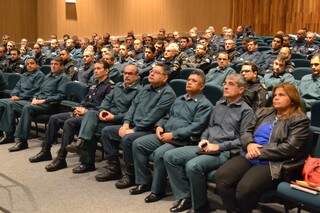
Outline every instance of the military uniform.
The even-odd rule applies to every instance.
[[[254,111],[241,99],[235,103],[230,104],[225,100],[223,99],[218,101],[211,114],[209,125],[206,130],[202,133],[201,138],[207,140],[211,143],[218,144],[219,146],[220,153],[216,155],[200,155],[196,153],[200,150],[198,146],[187,146],[167,151],[164,155],[163,159],[169,178],[170,183],[174,197],[178,200],[192,197],[192,206],[195,210],[203,206],[207,203],[207,195],[206,191],[207,187],[207,173],[218,168],[221,165],[230,157],[229,151],[232,149],[238,149],[241,145],[240,138],[239,140],[240,134],[244,133],[247,127],[254,118]]]
[[[301,80],[299,86],[300,93],[305,103],[307,110],[310,110],[313,103],[320,100],[320,76],[318,75],[311,74],[304,76]]]
[[[111,80],[115,83],[122,82],[123,80],[123,76],[119,69],[115,66],[113,65],[109,67],[109,73],[108,75],[110,80]]]
[[[202,93],[194,97],[189,97],[188,95],[184,95],[177,98],[171,108],[169,113],[155,125],[163,128],[165,132],[171,132],[173,135],[173,141],[166,143],[159,140],[155,133],[141,137],[134,141],[133,146],[133,152],[136,184],[152,185],[152,192],[159,195],[164,195],[166,186],[166,172],[163,161],[163,156],[166,151],[182,146],[191,145],[194,139],[199,138],[202,131],[206,128],[210,114],[212,110],[212,105]],[[153,179],[148,167],[148,161],[151,154],[154,160]]]
[[[280,51],[280,49],[276,50],[269,50],[264,52],[263,59],[264,63],[261,68],[259,74],[259,75],[263,75],[265,74],[265,70],[266,70],[272,65],[274,60],[277,58]]]
[[[121,124],[133,100],[138,93],[142,88],[138,81],[132,85],[128,87],[124,87],[124,84],[121,82],[116,84],[114,88],[105,98],[99,107],[100,111],[104,110],[108,111],[114,115],[114,121],[109,123],[100,121],[98,116],[99,112],[96,110],[91,110],[87,112],[82,121],[78,137],[86,141],[86,149],[81,152],[80,158],[80,162],[86,165],[90,165],[94,164],[95,159],[96,141],[94,135],[96,133],[100,133],[104,126]]]
[[[197,55],[193,55],[193,56],[187,58],[183,64],[181,65],[182,69],[190,67],[194,68],[198,68],[204,70],[204,71],[207,70],[212,61],[210,56],[206,54],[202,56],[201,57]]]
[[[229,74],[236,73],[236,72],[233,68],[229,67],[227,67],[223,69],[219,67],[217,67],[209,70],[209,71],[206,75],[206,84],[211,84],[222,88],[223,86],[223,84],[226,78]]]
[[[130,124],[130,127],[134,129],[134,133],[128,134],[121,138],[118,132],[122,125],[117,125],[109,126],[105,127],[102,131],[102,139],[104,150],[106,154],[108,159],[114,160],[118,159],[119,151],[119,143],[123,144],[123,157],[126,165],[126,169],[124,178],[129,178],[133,183],[134,173],[132,151],[132,142],[136,139],[144,135],[151,134],[154,130],[154,126],[169,110],[175,99],[175,94],[171,87],[167,84],[159,88],[154,88],[150,85],[146,85],[139,93],[135,98],[132,103],[124,119],[124,123]]]
[[[64,73],[56,74],[50,73],[46,75],[44,80],[40,87],[40,90],[33,97],[37,99],[43,99],[47,101],[43,104],[37,105],[31,105],[31,101],[26,101],[20,106],[19,106],[22,110],[20,119],[14,136],[22,141],[26,142],[28,138],[32,119],[33,116],[40,114],[45,114],[49,113],[51,114],[57,110],[55,104],[59,103],[65,97],[64,93],[65,85],[68,81],[68,79]]]
[[[30,72],[26,72],[22,74],[20,79],[14,88],[11,92],[11,96],[16,96],[21,99],[18,101],[12,101],[9,99],[0,99],[0,130],[6,132],[8,137],[12,138],[15,131],[15,123],[16,113],[20,114],[22,110],[24,104],[28,102],[39,90],[45,76],[40,70],[38,70],[31,73]]]
[[[4,69],[3,72],[12,73],[23,73],[24,71],[24,63],[22,59],[18,59],[14,61],[11,61],[11,59],[9,59],[7,64],[6,64]]]
[[[146,59],[141,59],[141,60],[137,62],[137,66],[140,78],[142,79],[147,76],[149,75],[150,69],[151,71],[155,62],[154,60],[148,61],[144,60]]]
[[[64,67],[63,71],[65,74],[69,79],[69,80],[73,81],[74,80],[78,80],[76,79],[77,77],[77,69],[75,68],[75,64],[73,60],[69,59],[69,60],[62,62],[64,63]]]
[[[249,61],[254,63],[260,68],[262,67],[264,60],[263,62],[263,58],[264,58],[262,53],[257,51],[253,52],[248,52],[248,51],[240,55],[238,59],[234,62],[237,64],[241,64],[246,61]]]
[[[272,73],[267,73],[261,80],[261,81],[266,87],[268,91],[270,91],[274,88],[273,87],[281,83],[287,82],[288,83],[292,83],[290,84],[296,85],[296,81],[293,76],[292,74],[285,72],[279,75],[276,75]]]
[[[119,60],[113,65],[116,69],[120,71],[121,75],[122,74],[126,65],[131,64],[135,64],[136,62],[135,60],[130,57],[128,57],[124,59],[123,58],[119,58]]]
[[[65,151],[65,147],[72,142],[75,134],[79,131],[81,123],[83,116],[73,116],[73,112],[67,112],[63,113],[56,114],[51,116],[49,121],[48,126],[46,133],[46,140],[44,140],[42,146],[45,151],[50,151],[52,145],[56,140],[58,136],[58,132],[60,128],[63,128],[62,144],[60,149]],[[98,105],[99,106],[106,95],[109,94],[113,86],[107,79],[100,82],[96,81],[94,85],[90,86],[88,93],[85,98],[85,100],[81,102],[79,106],[83,107],[89,110],[96,110]]]
[[[319,46],[315,44],[307,44],[307,42],[304,46],[300,46],[297,51],[299,53],[303,55],[307,56],[308,59],[311,59],[312,56],[319,51]]]
[[[186,56],[185,54],[181,55],[181,54],[169,60],[165,59],[164,57],[159,60],[159,62],[164,64],[169,67],[169,80],[171,80],[177,78],[178,78],[179,74],[181,70],[181,65],[186,58]]]
[[[35,59],[37,63],[40,67],[45,64],[46,59],[46,55],[44,53],[41,53],[37,54],[33,56]]]
[[[91,64],[85,64],[79,68],[77,75],[78,82],[79,81],[83,83],[88,84],[88,83],[90,79],[94,73],[94,63],[89,63]]]
[[[0,71],[3,71],[4,72],[6,67],[8,63],[8,59],[4,56],[0,58]]]

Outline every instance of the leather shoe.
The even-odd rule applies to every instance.
[[[141,194],[150,190],[151,186],[150,188],[150,185],[140,184],[138,185],[133,188],[129,190],[129,193],[132,195],[136,195]]]
[[[111,171],[107,170],[107,171],[96,175],[95,177],[96,181],[101,182],[109,181],[113,180],[117,180],[121,178],[121,173],[115,173]]]
[[[166,196],[162,194],[156,194],[152,192],[143,200],[147,203],[155,202],[160,200],[164,197]]]
[[[29,161],[32,163],[44,161],[47,161],[52,160],[52,156],[50,151],[41,150],[39,153],[34,156],[29,158]]]
[[[4,132],[2,132],[2,136],[0,138],[0,146],[2,144],[13,143],[14,141],[14,137],[13,136],[9,136]]]
[[[47,172],[51,172],[59,170],[67,167],[67,164],[65,159],[61,159],[57,157],[58,158],[56,158],[49,164],[45,167],[45,168]]]
[[[16,142],[14,146],[13,146],[8,149],[10,153],[11,152],[14,152],[26,149],[28,148],[28,144],[27,141],[24,141],[20,140]]]
[[[85,144],[85,141],[79,138],[76,142],[72,142],[72,143],[66,146],[66,150],[71,153],[78,153]]]
[[[115,184],[116,188],[121,189],[128,188],[134,185],[134,177],[130,175],[124,174],[126,175],[123,175],[121,179],[118,180]]]
[[[180,212],[190,209],[192,206],[191,199],[189,198],[183,198],[185,199],[180,199],[177,204],[170,208],[170,212]]]
[[[93,171],[95,170],[95,166],[93,165],[80,164],[80,165],[72,169],[72,172],[77,174],[80,173],[84,173],[88,172]]]

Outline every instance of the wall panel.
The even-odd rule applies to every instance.
[[[0,5],[1,16],[0,21],[0,36],[2,37],[3,34],[7,34],[10,35],[11,39],[19,42],[21,38],[24,37],[30,40],[34,40],[37,35],[37,0],[1,0]]]
[[[318,11],[320,7],[320,1],[316,0],[232,0],[232,16],[231,20],[233,28],[241,24],[252,25],[257,33],[262,35],[266,34],[270,35],[275,33],[279,30],[283,30],[287,33],[295,33],[300,27],[305,27],[313,31],[320,32],[320,14]]]
[[[73,9],[63,0],[38,0],[38,35],[46,38],[55,31],[60,38],[65,33],[89,36],[95,32],[101,34],[108,32],[114,35],[125,35],[127,31],[132,30],[137,34],[145,32],[156,33],[160,27],[164,27],[169,31],[177,30],[180,31],[187,31],[193,26],[197,26],[201,30],[205,29],[208,25],[212,25],[219,29],[224,25],[231,25],[231,0],[222,1],[216,0],[200,0],[196,1],[174,0],[85,0],[78,0]]]

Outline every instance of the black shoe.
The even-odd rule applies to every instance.
[[[32,163],[44,161],[47,161],[52,160],[52,156],[50,151],[41,150],[39,153],[34,156],[29,158],[29,161]]]
[[[177,204],[170,208],[170,212],[180,212],[190,209],[192,206],[191,199],[189,198],[183,198],[185,199],[180,199]]]
[[[109,181],[113,180],[117,180],[121,178],[121,172],[117,173],[115,173],[109,170],[107,170],[107,171],[96,175],[95,177],[96,181],[101,182]]]
[[[163,194],[156,194],[152,192],[143,200],[147,203],[155,202],[160,200],[164,197],[166,196]]]
[[[72,169],[72,172],[77,174],[80,173],[84,173],[88,172],[93,171],[95,170],[95,166],[94,165],[90,165],[80,164],[80,165]]]
[[[76,142],[72,142],[72,143],[66,146],[66,150],[71,153],[78,153],[81,149],[82,148],[84,147],[85,143],[85,141],[79,138]]]
[[[51,172],[59,170],[67,167],[67,164],[65,159],[63,159],[56,157],[58,158],[56,158],[49,164],[45,167],[45,168],[47,172]]]
[[[138,185],[133,188],[129,190],[129,193],[132,195],[136,195],[141,194],[150,190],[151,186],[150,188],[150,185],[140,184]]]
[[[13,146],[8,149],[10,153],[11,152],[14,152],[26,149],[28,148],[28,144],[27,141],[24,141],[20,140],[16,142],[14,146]]]
[[[5,132],[2,132],[2,136],[0,138],[0,146],[2,144],[13,143],[14,141],[14,137],[12,136],[7,135]]]
[[[115,183],[116,188],[121,189],[122,189],[128,188],[135,185],[134,181],[134,177],[132,176],[130,176],[126,174],[122,176],[122,178]]]

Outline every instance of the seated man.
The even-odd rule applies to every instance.
[[[94,53],[91,51],[87,51],[89,50],[85,51],[84,50],[83,57],[83,63],[79,68],[79,72],[78,70],[77,77],[78,81],[82,82],[83,83],[88,84],[88,83],[90,79],[94,73]]]
[[[236,44],[234,40],[232,39],[228,39],[224,41],[224,48],[225,50],[228,54],[231,65],[232,64],[235,62],[240,55],[241,54],[237,51],[236,46]]]
[[[269,69],[273,62],[277,57],[283,44],[283,37],[280,35],[275,35],[273,38],[271,45],[271,50],[264,51],[263,55],[263,64],[261,68],[260,67],[261,71],[260,73],[261,75],[265,74],[265,70]]]
[[[159,61],[169,67],[170,71],[169,76],[169,80],[177,78],[181,69],[181,60],[179,58],[179,46],[175,43],[170,43],[165,49],[163,56]]]
[[[117,68],[120,72],[122,74],[124,70],[124,67],[128,64],[134,64],[135,62],[135,60],[130,57],[128,53],[128,49],[126,45],[125,44],[121,44],[118,56],[119,56],[118,61],[114,64],[115,68]]]
[[[90,86],[89,91],[84,100],[80,104],[79,106],[74,107],[73,112],[65,112],[57,114],[51,116],[49,121],[45,140],[43,141],[41,150],[38,154],[28,159],[31,163],[49,160],[53,159],[52,158],[50,150],[53,143],[57,140],[58,134],[59,129],[63,127],[62,143],[58,155],[66,156],[66,152],[65,147],[73,141],[75,135],[78,131],[80,127],[82,119],[88,110],[92,109],[96,109],[98,105],[100,105],[105,96],[111,91],[112,86],[108,80],[108,66],[106,62],[100,61],[94,64],[95,80],[94,84]],[[59,166],[63,167],[62,166],[66,167],[66,164]],[[46,167],[47,171],[49,169]]]
[[[14,142],[14,135],[16,124],[15,126],[16,115],[21,113],[22,108],[24,104],[31,100],[34,95],[38,92],[43,81],[45,77],[43,73],[40,71],[35,59],[34,58],[30,58],[26,60],[26,66],[27,72],[21,74],[21,77],[14,88],[11,92],[11,97],[7,99],[0,99],[0,131],[5,132],[5,138],[1,143],[7,143]]]
[[[241,144],[239,138],[241,133],[245,132],[246,128],[254,118],[254,112],[242,99],[245,89],[246,83],[241,74],[230,74],[226,79],[224,85],[223,99],[218,101],[211,114],[209,125],[201,136],[201,140],[197,146],[188,146],[174,149],[166,152],[163,157],[165,166],[168,174],[170,183],[174,195],[178,202],[169,210],[172,212],[180,212],[192,207],[195,212],[207,212],[207,173],[217,168],[230,158],[230,150],[240,148]]]
[[[152,70],[152,66],[154,65],[155,61],[155,49],[153,45],[149,45],[145,46],[144,54],[144,58],[138,61],[137,64],[139,72],[141,79],[148,76],[150,71]]]
[[[285,63],[286,63],[284,59],[281,56],[274,60],[272,68],[272,73],[266,73],[262,79],[262,83],[266,86],[267,90],[270,91],[272,90],[274,86],[280,83],[288,82],[289,83],[296,84],[296,80],[294,78],[292,74],[285,72],[285,67],[286,69]]]
[[[130,194],[139,194],[149,190],[151,186],[151,193],[146,197],[145,202],[155,202],[165,196],[166,182],[167,177],[165,167],[164,168],[163,156],[166,151],[182,146],[193,145],[207,126],[211,111],[212,111],[212,105],[208,99],[202,94],[205,82],[205,74],[201,71],[193,71],[188,78],[186,86],[186,94],[177,98],[171,107],[170,112],[157,123],[156,134],[152,134],[141,137],[137,139],[133,142],[133,156],[134,162],[136,187],[130,189]],[[153,155],[154,162],[153,179],[148,167],[149,155]]]
[[[258,45],[255,39],[248,39],[246,45],[246,52],[245,52],[239,56],[235,62],[235,64],[240,64],[244,62],[245,61],[250,61],[256,64],[259,68],[262,66],[263,62],[263,55],[262,53],[258,51]]]
[[[261,84],[258,75],[258,69],[256,65],[254,63],[250,62],[244,62],[241,69],[241,73],[246,81],[247,83],[247,87],[243,96],[244,101],[255,111],[259,108],[264,107],[266,104],[267,100],[267,91],[264,85]]]
[[[116,168],[96,176],[97,181],[117,179],[121,176],[121,172],[119,160],[119,144],[123,144],[123,155],[125,163],[125,173],[122,177],[116,184],[116,188],[126,188],[132,186],[134,183],[134,171],[132,153],[132,142],[136,139],[144,135],[150,134],[154,132],[154,126],[158,120],[164,116],[169,110],[175,98],[175,93],[167,83],[168,77],[168,68],[162,64],[156,64],[150,73],[148,79],[150,83],[144,87],[134,99],[124,119],[123,125],[106,126],[102,131],[102,140],[104,148],[108,161],[112,163]]]
[[[211,84],[222,88],[223,86],[223,84],[226,78],[229,74],[236,73],[234,69],[230,67],[230,63],[228,53],[224,52],[220,52],[217,57],[218,65],[218,67],[210,69],[209,71],[206,75],[206,84]]]
[[[83,118],[78,136],[78,141],[68,146],[68,151],[77,152],[80,154],[80,165],[73,170],[79,173],[89,171],[85,168],[94,168],[97,139],[95,133],[100,133],[105,126],[118,125],[123,124],[123,119],[127,112],[134,98],[142,88],[139,83],[139,77],[137,67],[132,64],[127,64],[124,70],[124,82],[118,83],[112,91],[107,95],[102,103],[99,107],[99,112],[96,110],[90,110]],[[51,164],[52,166],[48,165],[47,169],[50,167],[51,172],[58,166],[53,166],[65,161],[65,156],[58,155],[58,157]],[[110,160],[108,170],[113,170],[112,162]]]
[[[201,44],[198,44],[196,47],[195,55],[193,55],[187,58],[186,59],[182,65],[182,69],[186,67],[198,68],[203,70],[205,72],[206,70],[207,72],[209,68],[208,68],[211,63],[211,58],[207,53],[207,47]]]
[[[21,116],[14,135],[17,140],[15,145],[9,148],[10,152],[18,151],[29,148],[27,142],[31,125],[32,117],[39,114],[48,114],[54,113],[57,109],[57,105],[64,97],[64,91],[65,85],[68,81],[68,79],[63,72],[63,63],[61,58],[56,58],[51,60],[51,73],[45,76],[44,80],[40,87],[39,91],[33,95],[32,101],[19,101],[17,106],[14,107],[21,111]],[[12,125],[15,125],[13,121]]]
[[[63,63],[63,71],[68,78],[72,81],[77,80],[77,72],[75,68],[75,64],[73,60],[71,58],[70,53],[68,49],[62,49],[60,52],[60,58],[62,59]]]
[[[102,53],[102,60],[106,61],[109,65],[109,79],[116,83],[121,82],[123,81],[123,77],[122,74],[114,64],[115,64],[115,57],[113,53],[109,51]]]
[[[9,53],[10,53],[10,57],[7,63],[3,69],[3,72],[12,73],[23,73],[24,71],[24,63],[22,59],[20,57],[20,50],[16,49],[17,48],[12,48]]]
[[[320,54],[317,54],[313,56],[311,60],[312,74],[306,75],[301,79],[299,86],[300,94],[304,101],[307,110],[310,110],[313,103],[317,101],[320,101]]]

